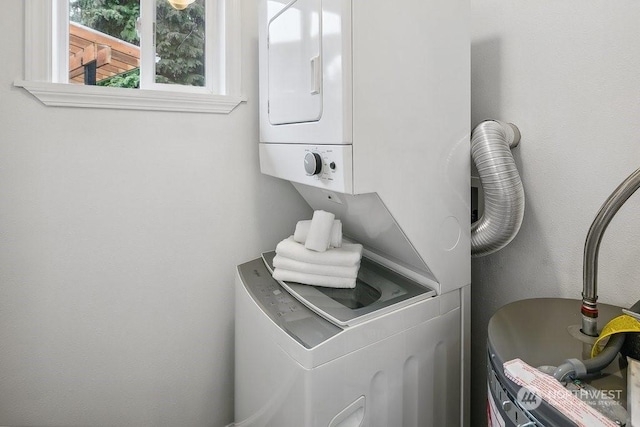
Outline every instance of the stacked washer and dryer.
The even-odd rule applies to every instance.
[[[333,289],[275,281],[271,276],[273,252],[238,266],[236,293],[236,353],[235,410],[237,426],[315,427],[400,426],[452,426],[468,424],[470,293],[470,174],[469,144],[470,78],[469,6],[467,0],[260,0],[259,28],[260,82],[260,166],[263,173],[290,181],[312,208],[331,212],[342,221],[345,238],[363,244],[364,254],[355,289]]]

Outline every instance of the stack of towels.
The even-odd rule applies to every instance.
[[[294,235],[280,242],[276,248],[276,255],[273,261],[274,268],[273,277],[277,280],[294,282],[311,285],[338,288],[354,288],[361,260],[363,247],[359,244],[342,244],[342,225],[340,220],[336,220],[334,214],[320,210],[314,212],[312,220],[301,221],[297,223]]]

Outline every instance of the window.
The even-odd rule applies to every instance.
[[[195,111],[227,113],[245,99],[240,94],[239,77],[239,0],[105,0],[98,2],[91,0],[29,0],[25,5],[25,80],[15,81],[16,85],[26,89],[47,105],[179,111]]]

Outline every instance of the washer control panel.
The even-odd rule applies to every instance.
[[[339,333],[342,329],[319,316],[303,305],[276,281],[272,277],[261,258],[254,260],[238,266],[238,271],[242,280],[242,284],[257,304],[270,319],[297,341],[305,347],[310,349]]]

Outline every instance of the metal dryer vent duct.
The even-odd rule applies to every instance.
[[[520,141],[520,132],[515,125],[494,120],[482,121],[473,131],[471,139],[471,157],[477,169],[484,194],[484,212],[481,218],[471,225],[471,257],[479,257],[491,254],[505,247],[515,236],[519,230],[523,219],[525,203],[523,186],[510,149],[516,147]]]

